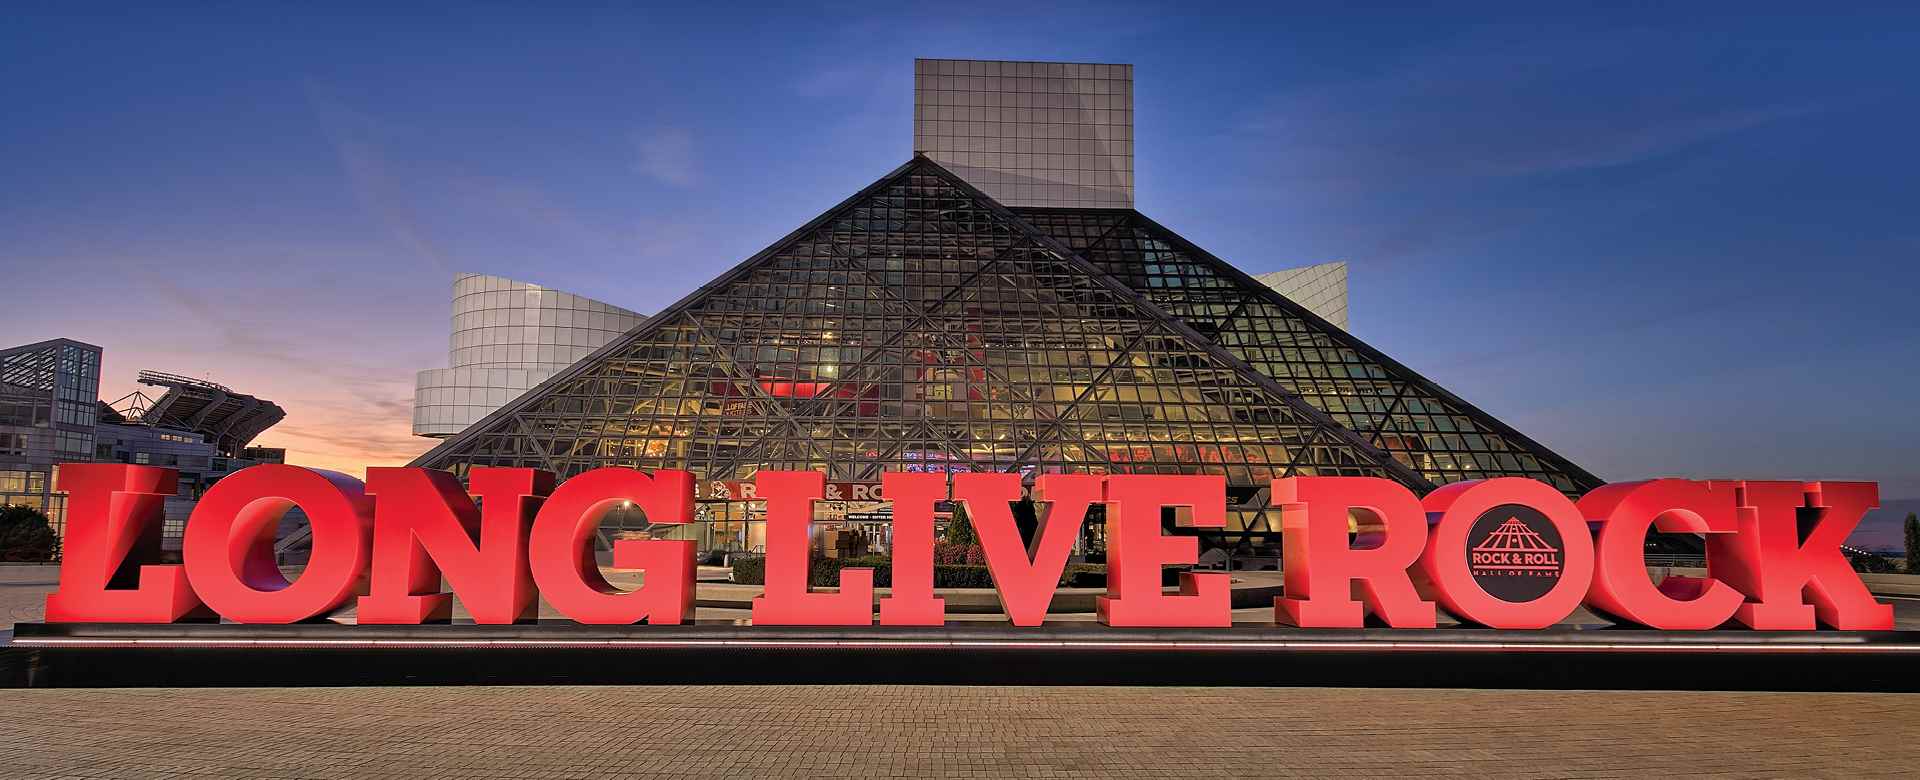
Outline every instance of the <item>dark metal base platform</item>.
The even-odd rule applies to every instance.
[[[1122,629],[1083,623],[1025,629],[992,622],[929,628],[852,627],[848,628],[752,627],[724,621],[677,626],[591,626],[560,622],[516,625],[359,626],[322,623],[279,626],[220,624],[19,624],[10,643],[0,647],[0,686],[256,686],[441,684],[910,683],[954,684],[1299,685],[1454,687],[1826,690],[1920,691],[1920,632],[1662,632],[1605,628],[1504,631],[1476,629],[1402,630],[1301,630],[1259,624],[1220,629]]]

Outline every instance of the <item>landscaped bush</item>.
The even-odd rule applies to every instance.
[[[1885,556],[1873,555],[1856,555],[1848,554],[1848,559],[1854,570],[1861,573],[1895,573],[1899,571],[1893,560]]]
[[[1104,588],[1107,584],[1106,566],[1102,564],[1070,564],[1063,572],[1061,587],[1078,588]]]
[[[734,555],[731,560],[732,571],[731,576],[732,582],[740,584],[764,584],[765,568],[764,570],[765,558],[757,555]]]
[[[15,562],[51,561],[57,556],[60,541],[51,529],[47,516],[36,509],[22,505],[0,505],[0,560]]]
[[[1061,586],[1072,588],[1105,588],[1108,584],[1107,566],[1103,564],[1072,564],[1067,567],[1062,576]],[[1183,570],[1162,568],[1161,586],[1178,586],[1179,576]]]
[[[985,565],[984,549],[977,543],[967,543],[937,542],[934,549],[934,562],[938,565]]]
[[[874,584],[878,587],[891,587],[891,560],[883,556],[866,556],[851,558],[827,558],[816,556],[810,559],[809,585],[813,587],[838,587],[841,570],[847,568],[870,568],[874,570]],[[994,584],[988,567],[983,565],[936,563],[934,569],[934,586],[938,588],[992,588]],[[1102,564],[1070,564],[1064,569],[1060,582],[1060,587],[1079,588],[1103,588],[1107,586],[1107,567]],[[739,584],[763,585],[765,581],[765,558],[761,556],[734,555],[732,581]],[[1165,569],[1161,580],[1164,586],[1178,585],[1178,569]]]
[[[891,587],[891,560],[883,556],[866,556],[850,558],[826,558],[817,556],[810,559],[809,584],[815,587],[837,587],[841,581],[841,570],[848,568],[866,568],[873,569],[873,585],[877,587]]]
[[[987,567],[983,565],[936,565],[934,569],[934,586],[940,588],[993,588],[994,583]]]
[[[841,568],[874,568],[874,586],[889,587],[891,583],[891,568],[889,559],[882,556],[867,556],[851,558],[829,558],[815,556],[810,559],[809,584],[815,587],[834,587],[839,584]],[[765,556],[736,555],[733,559],[732,581],[739,584],[765,585]]]

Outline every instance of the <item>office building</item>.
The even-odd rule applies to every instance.
[[[93,456],[102,350],[96,346],[67,339],[55,339],[0,350],[0,503],[33,507],[48,516],[56,533],[64,531],[65,497],[54,490],[58,463],[89,461]]]

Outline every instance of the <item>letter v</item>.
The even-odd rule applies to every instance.
[[[1048,474],[1037,478],[1034,501],[1051,503],[1041,516],[1031,550],[1022,542],[1009,505],[1020,499],[1020,477],[1011,473],[973,473],[954,476],[954,498],[963,504],[981,542],[1001,605],[1014,626],[1041,626],[1089,506],[1102,498],[1104,479],[1095,475]]]

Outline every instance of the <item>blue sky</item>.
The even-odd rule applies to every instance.
[[[1609,480],[1662,475],[1875,479],[1887,498],[1920,497],[1920,310],[1920,190],[1919,11],[1829,4],[1796,15],[1749,3],[1622,12],[1532,3],[1478,10],[1271,4],[1224,6],[942,4],[751,10],[714,4],[656,9],[600,4],[484,4],[395,13],[374,6],[234,6],[199,10],[17,8],[0,31],[1,269],[11,294],[0,311],[0,343],[69,336],[107,347],[105,395],[127,392],[143,367],[208,376],[285,403],[293,416],[265,438],[317,466],[399,462],[427,445],[406,435],[413,370],[444,364],[450,274],[471,269],[540,282],[644,311],[658,310],[902,162],[910,155],[911,58],[921,56],[1135,63],[1139,209],[1252,273],[1340,258],[1351,262],[1354,333]]]

